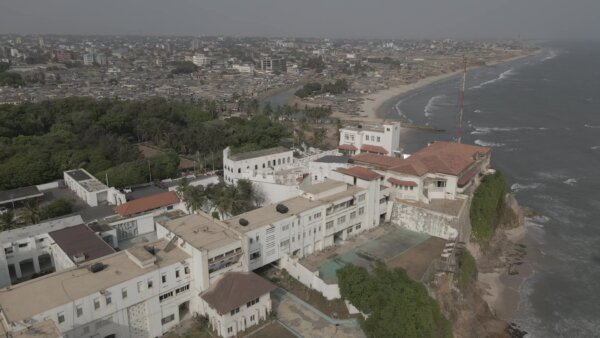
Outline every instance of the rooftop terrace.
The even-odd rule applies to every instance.
[[[287,152],[292,151],[284,147],[276,147],[267,149],[260,150],[247,152],[229,155],[229,159],[234,161],[238,161],[250,159],[264,156],[282,153]]]

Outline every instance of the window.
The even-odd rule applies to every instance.
[[[252,253],[250,256],[250,260],[253,260],[259,258],[261,256],[260,251],[259,251]]]
[[[96,299],[95,298],[93,302],[94,304],[94,309],[97,310],[100,308],[100,300],[101,299],[97,298]]]
[[[257,243],[259,240],[259,236],[257,233],[255,241],[256,239]]]
[[[122,299],[126,299],[128,295],[127,293],[127,289],[125,288],[124,288],[121,290],[122,294]]]
[[[365,195],[367,194],[363,194],[358,196],[358,201],[361,202],[365,200]]]
[[[360,207],[358,211],[359,216],[360,215],[364,214],[364,207]]]
[[[249,244],[252,244],[253,242],[253,238],[249,238]]]
[[[350,229],[349,227],[346,231],[348,235],[349,234],[352,233],[353,229],[351,226]]]
[[[76,315],[77,317],[81,317],[83,314],[83,309],[82,305],[77,305],[76,308]]]
[[[143,284],[140,280],[137,284],[137,289],[138,293],[141,293],[143,290]]]
[[[166,293],[165,293],[159,296],[159,302],[163,302],[162,301],[169,298],[173,296],[173,291],[171,291]]]
[[[59,324],[64,322],[65,321],[64,312],[59,312],[57,315],[58,322]]]
[[[344,138],[345,140],[349,140],[349,135],[348,134],[344,134]]]
[[[112,302],[112,300],[110,296],[105,296],[105,301],[106,305],[110,305]]]
[[[315,213],[313,217],[315,218],[313,219],[317,219],[321,217],[321,212],[317,212],[319,213]]]
[[[233,331],[233,327],[230,327],[227,329],[228,333],[232,333]]]
[[[247,303],[247,307],[251,307],[253,305],[258,303],[259,302],[259,298],[257,298]]]
[[[255,321],[255,315],[251,315],[250,317],[250,321],[252,322]]]
[[[238,173],[241,173],[241,168],[238,168]]]
[[[377,140],[377,142],[380,142],[380,137],[378,135]]]
[[[289,229],[289,224],[285,224],[287,225],[282,226],[282,231],[285,231]]]
[[[162,283],[166,283],[167,281],[167,276],[166,274],[162,274],[161,279],[162,279]]]
[[[446,187],[446,181],[439,180],[435,182],[437,183],[436,184],[438,188],[441,188]]]
[[[284,247],[289,245],[290,242],[289,239],[287,240],[285,240],[280,243],[280,247]]]
[[[176,279],[177,278],[181,277],[180,276],[180,272],[178,268],[175,272]]]
[[[14,251],[13,247],[9,247],[4,249],[6,255],[7,254],[12,254]]]
[[[326,230],[327,230],[333,227],[334,223],[333,221],[330,221],[326,223]]]
[[[28,243],[22,243],[18,244],[19,249],[20,248],[23,248],[28,246]]]
[[[175,318],[174,314],[172,314],[168,316],[161,319],[162,325],[164,325],[174,320]]]
[[[189,284],[186,285],[175,290],[175,293],[176,295],[185,291],[189,290]]]
[[[255,165],[255,170],[259,169],[258,168],[258,165]]]
[[[231,309],[230,315],[232,315],[232,316],[238,313],[239,313],[239,308],[240,307],[236,308],[232,310]]]
[[[147,282],[147,287],[148,289],[152,289],[153,287],[153,280],[151,279],[150,278]]]
[[[356,212],[351,212],[350,215],[350,219],[354,219],[356,216]]]
[[[357,223],[355,227],[356,230],[359,230],[361,227],[361,223]]]
[[[187,275],[190,274],[190,268],[186,266],[184,269],[184,273]]]
[[[337,219],[337,223],[338,225],[344,223],[346,220],[346,216],[342,216]]]

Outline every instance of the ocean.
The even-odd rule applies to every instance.
[[[529,333],[528,337],[600,337],[600,42],[557,42],[543,44],[544,50],[539,54],[494,66],[470,70],[467,76],[464,121],[462,131],[462,142],[491,147],[493,165],[503,172],[521,205],[534,209],[539,215],[526,221],[527,264],[532,272],[519,287],[521,302],[512,320]],[[408,130],[401,137],[401,145],[408,154],[435,140],[453,140],[458,134],[458,93],[461,77],[456,76],[390,100],[381,107],[380,116],[391,120],[402,116],[419,125],[427,125],[446,130],[439,133]]]

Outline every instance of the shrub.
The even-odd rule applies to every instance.
[[[485,176],[481,183],[476,190],[471,203],[470,214],[470,218],[472,229],[472,235],[479,241],[486,242],[493,237],[497,221],[504,202],[504,197],[508,189],[505,180],[499,171],[492,175]]]

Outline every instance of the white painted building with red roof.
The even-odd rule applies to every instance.
[[[355,155],[363,153],[368,153],[391,156],[395,156],[399,153],[400,131],[400,123],[390,123],[379,126],[362,125],[354,126],[348,126],[340,129],[340,139],[338,149],[348,155]]]

